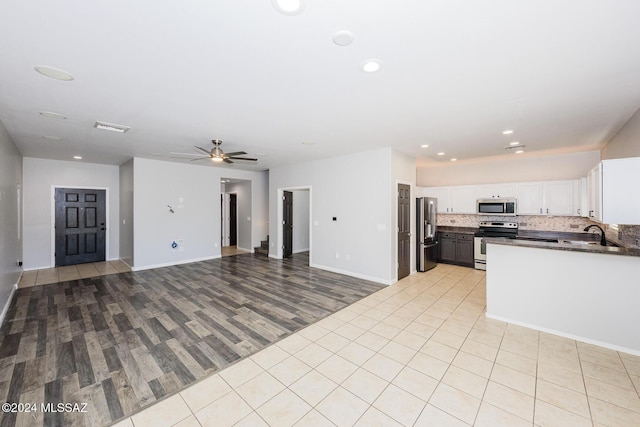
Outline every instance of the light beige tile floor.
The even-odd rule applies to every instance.
[[[609,427],[640,426],[640,357],[622,353],[485,318],[485,272],[439,264],[434,270],[413,275],[368,297],[155,405],[120,422],[117,426],[335,426],[541,426],[574,426]]]
[[[126,264],[119,260],[81,264],[59,267],[45,269],[24,271],[19,283],[19,288],[23,288],[33,286],[91,277],[95,277],[104,275],[130,271],[130,269]]]

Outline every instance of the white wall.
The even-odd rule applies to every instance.
[[[293,240],[292,247],[293,253],[304,252],[309,250],[310,238],[309,228],[310,226],[309,218],[310,212],[310,197],[309,190],[297,190],[293,192]]]
[[[390,258],[393,227],[391,200],[391,148],[385,148],[332,158],[273,168],[270,171],[269,179],[270,257],[282,258],[282,199],[282,189],[310,188],[311,210],[311,234],[310,265],[316,267],[377,281],[383,283],[392,283],[396,272],[391,270]]]
[[[52,187],[94,188],[107,189],[107,245],[108,251],[106,255],[106,259],[119,259],[119,166],[42,159],[25,157],[23,161],[24,191],[24,244],[23,249],[25,270],[45,268],[54,266],[53,253],[53,221],[54,217],[53,204],[54,198]]]
[[[602,159],[609,159],[633,157],[640,157],[640,109],[633,115],[629,120],[605,146],[602,150]]]
[[[234,182],[225,184],[225,193],[235,193],[237,196],[237,248],[248,250],[253,250],[252,241],[252,196],[251,181],[245,181],[243,182]]]
[[[590,169],[600,161],[600,151],[587,151],[575,153],[537,157],[520,156],[516,155],[508,159],[470,161],[448,162],[439,165],[419,166],[417,172],[417,186],[441,186],[496,183],[575,179],[587,176]]]
[[[392,153],[392,173],[391,190],[392,224],[397,225],[398,218],[397,197],[397,184],[408,184],[411,188],[411,200],[410,213],[411,235],[410,239],[411,255],[411,261],[410,270],[412,273],[416,271],[416,264],[415,259],[416,253],[415,249],[416,245],[415,237],[416,233],[415,201],[418,196],[416,189],[416,159],[393,150]],[[396,228],[392,225],[392,252],[390,255],[391,267],[391,271],[395,271],[395,277],[397,281],[398,244]]]
[[[0,121],[0,313],[0,324],[3,319],[9,304],[12,293],[17,287],[22,269],[16,265],[18,259],[22,259],[22,239],[20,233],[18,187],[22,185],[22,157],[3,125]]]
[[[135,158],[133,171],[134,181],[134,270],[177,264],[219,257],[221,253],[220,209],[221,177],[251,181],[252,212],[251,217],[252,239],[250,247],[258,246],[260,238],[255,236],[266,235],[266,195],[256,197],[254,189],[266,188],[267,173],[236,170],[231,168],[192,165],[154,160]],[[172,241],[183,240],[176,249],[171,248]],[[175,213],[170,213],[167,205],[172,205]]]
[[[133,251],[134,245],[133,236],[134,228],[133,207],[134,193],[133,170],[133,159],[121,165],[119,170],[120,190],[120,217],[119,224],[120,234],[119,239],[120,243],[119,252],[120,259],[130,266],[134,266]]]

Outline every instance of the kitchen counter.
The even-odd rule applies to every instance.
[[[599,236],[595,239],[590,239],[588,234],[584,233],[542,232],[518,232],[518,239],[498,238],[485,238],[486,244],[497,244],[501,245],[566,251],[585,252],[599,254],[618,255],[640,257],[640,249],[634,248],[627,248],[615,246],[602,246],[598,244],[560,243],[553,241],[547,241],[525,240],[530,239],[569,240],[577,242],[585,242],[594,241],[599,242]],[[520,237],[525,237],[525,239],[520,239]]]
[[[486,293],[487,303],[486,316],[491,318],[632,354],[640,355],[640,336],[637,332],[637,327],[640,323],[640,312],[637,308],[637,303],[640,299],[640,287],[637,282],[640,272],[640,250],[584,244],[567,244],[498,238],[486,238],[487,248]],[[628,256],[602,256],[604,255],[623,255]]]
[[[442,226],[438,225],[437,230],[440,232],[451,232],[465,234],[474,234],[480,230],[476,227],[466,227],[446,226]]]

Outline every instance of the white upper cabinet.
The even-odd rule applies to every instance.
[[[457,186],[455,187],[425,187],[423,190],[423,197],[434,197],[438,199],[437,213],[470,214],[476,214],[476,186]]]
[[[581,203],[581,181],[577,180],[571,180],[536,182],[510,184],[491,184],[443,187],[424,187],[418,193],[425,197],[434,197],[438,199],[438,213],[453,214],[476,214],[477,199],[483,199],[516,197],[518,205],[517,209],[518,215],[544,215],[567,216],[578,216],[582,214]]]
[[[580,180],[565,180],[561,181],[556,181],[525,183],[521,183],[517,185],[518,215],[543,215],[566,216],[576,216],[580,215]]]
[[[482,185],[478,185],[477,188],[476,195],[478,199],[505,198],[506,197],[516,197],[516,184],[484,184]]]
[[[566,181],[562,181],[544,182],[544,197],[545,205],[543,213],[550,215],[565,216],[579,215],[579,205],[576,205],[576,193],[578,193],[579,185],[579,180],[570,180]]]
[[[634,158],[626,158],[606,160],[601,162],[601,198],[602,208],[601,212],[602,222],[608,224],[619,224],[640,225],[640,173],[640,157]]]
[[[588,185],[588,217],[595,221],[602,222],[602,167],[600,162],[589,172],[587,179]]]
[[[461,186],[459,187],[450,187],[450,203],[451,213],[462,214],[476,214],[476,201],[477,199],[475,186]]]
[[[438,201],[437,206],[437,213],[449,213],[450,207],[450,199],[449,195],[450,191],[450,187],[424,187],[422,193],[424,197],[430,197],[437,198]]]
[[[538,215],[543,214],[543,183],[521,183],[517,185],[517,204],[518,202],[517,211],[518,215]]]

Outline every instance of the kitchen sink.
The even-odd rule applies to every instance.
[[[575,240],[566,240],[560,239],[559,238],[558,243],[566,244],[585,245],[600,245],[600,243],[595,241]]]

